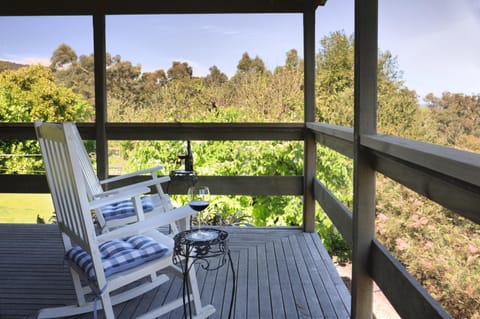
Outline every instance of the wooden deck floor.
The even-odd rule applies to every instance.
[[[230,246],[237,278],[237,293],[234,311],[235,318],[349,318],[350,310],[350,295],[319,239],[318,235],[301,232],[299,228],[228,228],[230,235]],[[55,225],[22,225],[0,224],[0,319],[34,318],[38,309],[49,306],[72,303],[75,298],[68,270],[63,261],[63,249],[60,236]],[[210,318],[226,318],[230,299],[231,279],[228,267],[223,267],[219,270],[212,272],[198,271],[198,278],[203,302],[213,304],[217,310]],[[130,319],[143,312],[153,304],[157,305],[179,295],[181,291],[181,280],[177,276],[157,289],[134,300],[116,306],[115,311],[118,318]],[[182,312],[174,312],[164,318],[182,318]],[[93,318],[91,313],[77,318]],[[99,318],[103,318],[103,313],[99,311]]]

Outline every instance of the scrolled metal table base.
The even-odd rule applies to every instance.
[[[202,228],[202,230],[210,233],[209,239],[204,240],[195,238],[195,233],[199,232],[198,229],[183,231],[174,236],[174,246],[173,261],[175,265],[180,265],[183,273],[183,295],[184,317],[187,318],[187,302],[190,316],[191,319],[193,316],[191,307],[190,288],[188,284],[188,277],[189,271],[193,268],[194,264],[198,264],[203,269],[207,271],[213,271],[217,270],[229,262],[232,273],[232,293],[228,318],[231,318],[234,300],[236,284],[236,278],[233,263],[228,245],[229,234],[225,231],[211,228]],[[216,260],[216,264],[211,263]]]

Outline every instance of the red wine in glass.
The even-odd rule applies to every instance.
[[[194,210],[199,212],[202,211],[208,207],[209,203],[208,201],[202,200],[192,200],[187,204]]]
[[[188,189],[188,195],[189,199],[188,204],[192,209],[198,212],[196,217],[198,224],[197,229],[193,232],[191,234],[192,239],[197,240],[210,240],[215,233],[202,228],[202,217],[204,217],[201,212],[207,208],[209,204],[209,194],[210,196],[209,188],[205,186],[193,186]]]

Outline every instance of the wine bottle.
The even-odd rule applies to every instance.
[[[189,171],[193,172],[193,153],[192,155],[190,140],[187,140],[187,153],[185,157],[185,171]]]

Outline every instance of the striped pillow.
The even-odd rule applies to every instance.
[[[105,206],[100,209],[105,221],[115,220],[116,219],[120,219],[133,216],[135,215],[135,211],[134,204],[132,200],[125,200],[117,203],[112,204]],[[143,196],[141,200],[144,213],[151,212],[154,208],[152,200],[150,196]]]
[[[116,273],[130,269],[147,262],[161,257],[168,254],[171,251],[166,247],[160,244],[148,236],[140,235],[136,235],[124,239],[105,242],[99,245],[105,276],[108,277]],[[95,281],[96,277],[91,257],[85,250],[78,246],[74,246],[66,252],[66,259],[80,267],[90,280]]]

